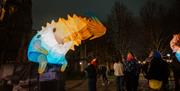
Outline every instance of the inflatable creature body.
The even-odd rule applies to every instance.
[[[42,30],[38,31],[37,33],[32,39],[29,46],[28,51],[28,57],[29,61],[39,63],[39,67],[38,71],[39,73],[43,73],[46,67],[47,63],[52,64],[62,65],[61,67],[61,71],[64,71],[67,65],[67,61],[65,57],[66,54],[70,49],[73,50],[75,45],[78,46],[80,45],[82,40],[90,39],[91,40],[100,37],[105,34],[106,30],[106,29],[102,23],[96,18],[87,18],[74,15],[72,17],[68,15],[68,19],[60,18],[59,19],[57,22],[52,21],[51,23],[47,23],[46,27],[42,27]]]

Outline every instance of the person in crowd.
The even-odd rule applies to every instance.
[[[161,87],[156,89],[152,88],[152,89],[162,91],[166,91],[168,90],[167,86],[168,82],[168,78],[170,74],[170,72],[168,68],[168,64],[162,59],[160,52],[156,51],[153,52],[153,57],[150,62],[150,64],[147,70],[147,74],[146,78],[150,81],[151,80],[155,80],[160,81],[162,82],[162,86]]]
[[[180,62],[178,62],[178,60],[175,55],[176,54],[173,54],[172,63],[171,62],[171,67],[173,71],[173,73],[175,84],[175,91],[180,91]]]
[[[125,91],[124,86],[124,68],[123,64],[122,59],[121,59],[118,57],[116,57],[115,60],[114,67],[113,65],[114,70],[114,74],[116,78],[116,81],[117,91]]]
[[[107,68],[106,65],[101,65],[100,68],[100,75],[102,79],[103,83],[101,84],[104,86],[108,85],[109,83],[106,72],[107,72]]]
[[[173,55],[172,68],[174,74],[175,86],[175,91],[180,91],[180,33],[176,33],[178,34],[174,34],[173,37],[170,42],[170,46],[173,52]]]
[[[139,65],[136,59],[135,58],[133,53],[132,52],[128,52],[126,61],[125,62],[125,76],[126,90],[129,91],[137,91],[138,86],[139,74]]]
[[[96,89],[97,75],[97,65],[96,58],[92,57],[90,57],[89,61],[90,59],[90,61],[88,65],[85,69],[86,75],[87,73],[88,85],[88,91],[96,91],[97,87]]]
[[[143,64],[142,68],[142,72],[145,78],[147,78],[148,67],[149,68],[150,67],[150,63],[153,58],[154,54],[154,52],[152,50],[149,54],[149,55],[145,60],[145,64]]]

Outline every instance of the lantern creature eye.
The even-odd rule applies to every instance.
[[[41,36],[42,35],[37,35],[37,38],[40,38]]]
[[[56,32],[56,28],[53,28],[53,32]]]

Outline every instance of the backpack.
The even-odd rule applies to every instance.
[[[139,69],[137,62],[135,61],[129,61],[131,62],[126,62],[125,65],[125,74],[128,74],[134,76],[138,76],[139,74],[138,67]]]

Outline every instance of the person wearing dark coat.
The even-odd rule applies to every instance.
[[[94,58],[94,60],[93,58],[91,62],[90,60],[90,62],[86,68],[85,69],[86,75],[87,73],[88,85],[88,91],[96,91],[96,87],[97,77],[97,72],[96,68],[97,68],[96,58]]]
[[[101,67],[100,65],[100,74],[102,78],[103,83],[102,84],[103,86],[108,85],[109,82],[106,74],[107,70],[107,69],[106,65],[102,65]]]
[[[154,50],[154,55],[150,63],[150,64],[147,74],[147,79],[149,80],[154,79],[159,81],[163,81],[162,82],[161,90],[163,91],[167,91],[168,90],[167,86],[168,82],[168,78],[170,74],[169,67],[168,69],[168,64],[161,58],[161,54],[159,52],[155,51]]]
[[[176,59],[175,55],[174,53],[172,60],[173,58],[171,65],[171,69],[172,67],[174,77],[175,85],[175,91],[180,91],[180,62],[178,62],[177,57]]]
[[[138,87],[139,74],[140,70],[139,69],[140,67],[132,52],[130,52],[127,54],[127,58],[125,62],[125,73],[124,71],[125,76],[126,90],[129,91],[137,91]]]

